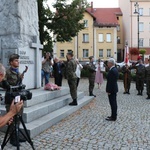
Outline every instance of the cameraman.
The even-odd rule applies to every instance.
[[[10,67],[6,72],[6,74],[5,79],[8,84],[8,85],[13,86],[17,86],[20,82],[21,81],[22,83],[23,75],[19,73],[19,55],[17,54],[13,54],[11,55],[10,56],[9,61]],[[10,90],[8,87],[5,95],[5,100],[6,108],[7,112],[9,112],[11,104],[10,96],[9,95]],[[17,146],[16,138],[15,137],[15,133],[11,136],[10,141],[10,142],[13,146]],[[22,136],[21,138],[19,134],[19,142],[24,142],[26,141]],[[14,123],[13,121],[10,127],[10,132],[13,131],[14,127]],[[23,106],[19,112],[19,115],[22,115],[23,113]],[[19,121],[18,124],[20,123]]]
[[[14,115],[18,113],[23,105],[23,102],[22,101],[18,103],[15,105],[14,106],[14,101],[13,101],[10,107],[10,111],[6,114],[4,116],[0,116],[0,127],[1,127],[7,124],[7,123],[10,124],[11,123],[13,119],[12,118]],[[0,82],[4,79],[6,72],[4,67],[1,63],[0,65]]]
[[[42,82],[42,87],[43,85],[43,80],[45,77],[45,86],[48,82],[49,84],[50,72],[50,68],[53,64],[51,56],[49,52],[48,51],[45,55],[44,60],[42,62],[42,69],[41,74],[42,80],[41,78]]]

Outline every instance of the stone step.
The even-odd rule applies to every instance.
[[[71,99],[70,94],[68,95],[62,96],[49,101],[44,102],[40,104],[34,105],[36,106],[29,107],[24,109],[23,119],[25,123],[28,123],[43,116],[48,114],[52,112],[65,106],[66,104],[67,106],[70,100],[71,102]],[[78,100],[84,97],[84,93],[82,92],[78,92]]]
[[[28,123],[39,118],[52,112],[65,106],[66,104],[67,106],[70,100],[71,102],[71,98],[69,93],[68,95],[62,96],[49,101],[44,102],[30,107],[24,108],[23,119],[25,123]],[[78,92],[78,100],[84,97],[84,93],[82,92]],[[1,106],[0,109],[2,114],[5,114],[6,110],[4,106]]]
[[[44,131],[61,120],[68,116],[72,113],[76,111],[82,107],[90,102],[94,97],[88,96],[84,96],[83,98],[78,100],[78,106],[70,106],[68,105],[61,108],[46,115],[40,118],[29,123],[26,123],[26,125],[28,132],[29,133],[31,138],[32,138]]]
[[[33,90],[31,90],[32,94],[33,95],[31,100],[29,100],[25,101],[25,102],[24,106],[26,107],[35,106],[37,104],[43,103],[43,102],[51,100],[62,96],[66,95],[70,93],[69,90],[69,88],[67,87],[61,87],[61,88],[60,90],[50,91],[44,90],[44,88],[37,89]]]

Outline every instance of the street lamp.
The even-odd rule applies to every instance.
[[[134,14],[137,14],[137,22],[138,30],[137,34],[138,38],[138,44],[137,42],[138,48],[139,51],[139,5],[137,1],[134,5],[135,9]]]

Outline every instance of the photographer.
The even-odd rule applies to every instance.
[[[4,116],[0,116],[0,127],[1,127],[7,124],[7,123],[10,124],[11,123],[13,119],[12,118],[14,115],[18,113],[23,105],[23,102],[22,101],[18,103],[15,105],[14,106],[14,101],[13,101],[10,107],[10,111],[6,114]],[[6,72],[4,67],[1,63],[0,65],[0,82],[4,79]]]
[[[16,86],[20,83],[22,82],[23,76],[20,72],[19,74],[19,55],[17,54],[13,54],[11,55],[10,56],[9,61],[10,67],[6,72],[6,74],[5,79],[8,85],[11,86]],[[9,112],[11,106],[11,102],[8,92],[9,94],[10,90],[9,88],[5,88],[7,89],[5,96],[5,100],[6,108],[7,112]],[[11,135],[10,142],[13,146],[17,146],[16,138],[15,137],[15,132],[12,137]],[[14,123],[13,121],[10,127],[10,132],[13,131],[14,127]],[[21,137],[19,137],[19,142],[25,142],[26,140]],[[23,106],[19,112],[17,113],[22,116],[23,112]],[[18,120],[18,124],[20,123]]]
[[[53,64],[51,56],[49,52],[47,52],[45,56],[43,61],[42,62],[42,67],[41,74],[42,80],[41,78],[42,82],[41,84],[42,84],[43,87],[43,80],[45,77],[45,86],[48,82],[49,84],[50,72],[50,68]]]

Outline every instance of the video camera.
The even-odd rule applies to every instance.
[[[3,83],[5,84],[6,91],[5,96],[5,104],[11,104],[12,102],[15,98],[15,97],[20,96],[20,100],[27,101],[25,100],[30,100],[32,98],[32,94],[29,90],[25,90],[25,88],[26,86],[22,84],[23,85],[14,86],[10,86],[8,83],[8,82]]]

